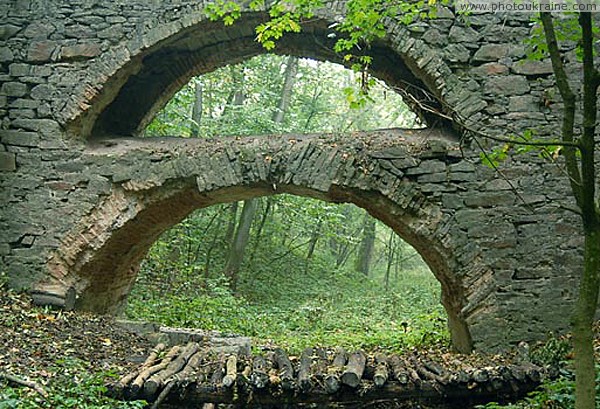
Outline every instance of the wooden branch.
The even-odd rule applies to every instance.
[[[358,351],[351,354],[348,360],[348,363],[341,377],[341,382],[355,389],[359,384],[363,374],[365,368],[366,360],[366,356],[362,351]]]
[[[0,378],[17,385],[22,386],[29,388],[33,390],[44,398],[48,397],[48,393],[40,385],[35,382],[22,379],[14,375],[6,373],[0,373]]]
[[[154,403],[152,404],[151,409],[158,409],[160,404],[164,401],[171,391],[174,386],[176,385],[176,381],[175,380],[171,380],[169,381],[168,381],[164,388],[159,395]]]

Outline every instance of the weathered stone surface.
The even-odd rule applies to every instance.
[[[14,54],[12,50],[10,48],[6,47],[0,47],[0,62],[10,62],[14,60]]]
[[[47,62],[51,60],[53,54],[56,49],[56,43],[52,41],[39,41],[31,44],[28,50],[27,57],[27,61],[34,62]]]
[[[524,75],[530,75],[534,76],[541,75],[549,75],[553,73],[552,66],[550,60],[537,61],[533,60],[522,60],[512,64],[511,71],[517,74]]]
[[[0,40],[5,41],[12,37],[16,34],[21,30],[21,28],[15,25],[11,24],[2,24],[4,25],[0,25]]]
[[[513,75],[509,75],[505,76],[498,76],[490,78],[486,81],[485,88],[486,93],[494,95],[502,95],[506,96],[527,94],[530,90],[530,85],[525,77]]]
[[[484,62],[497,61],[504,57],[508,55],[509,50],[509,46],[505,44],[484,44],[476,51],[472,59],[477,62]]]
[[[28,88],[26,84],[15,82],[5,82],[2,86],[0,90],[0,94],[5,95],[11,97],[21,97],[27,95]]]
[[[16,170],[16,157],[14,153],[4,152],[0,152],[0,171],[3,172],[11,172]]]
[[[64,60],[71,60],[92,58],[98,56],[101,51],[100,45],[93,43],[83,43],[70,46],[66,46],[62,47],[61,52],[61,58]]]
[[[441,278],[443,297],[457,348],[498,349],[525,339],[544,338],[548,330],[559,331],[568,327],[568,318],[542,312],[571,307],[575,294],[560,288],[576,288],[580,258],[581,236],[577,217],[562,208],[572,206],[568,180],[553,166],[532,155],[502,165],[502,171],[519,192],[509,190],[494,171],[480,165],[479,149],[462,130],[464,124],[477,131],[504,136],[533,128],[541,138],[551,136],[560,126],[561,108],[548,62],[526,62],[524,43],[530,34],[529,16],[481,14],[469,16],[469,24],[446,8],[443,17],[406,26],[392,19],[386,20],[387,40],[377,45],[373,74],[407,93],[407,99],[430,127],[441,120],[428,110],[436,110],[448,115],[441,128],[452,131],[406,134],[404,142],[373,134],[349,141],[338,136],[316,137],[320,142],[307,143],[296,135],[297,144],[245,139],[227,142],[232,150],[225,153],[191,140],[176,143],[149,141],[151,152],[126,139],[110,139],[116,146],[93,145],[94,137],[110,135],[136,135],[190,75],[201,74],[261,52],[252,38],[258,16],[245,9],[233,29],[207,22],[202,3],[194,0],[103,2],[101,7],[85,7],[75,2],[56,0],[48,7],[30,6],[28,1],[16,2],[10,22],[0,24],[0,60],[2,64],[0,106],[2,123],[0,195],[7,206],[0,206],[0,263],[14,285],[27,288],[39,281],[68,280],[79,283],[80,307],[100,311],[118,303],[131,284],[136,264],[158,231],[173,225],[190,210],[219,201],[241,200],[253,195],[279,193],[308,194],[331,201],[350,201],[367,208],[411,241]],[[325,28],[338,20],[345,3],[333,2],[315,16],[301,32],[278,43],[279,52],[325,60],[334,58],[324,45],[331,41]],[[575,44],[563,43],[567,71],[577,88]],[[445,148],[437,150],[428,141],[445,141]],[[396,156],[376,157],[379,153],[395,151]],[[541,258],[554,268],[539,268]],[[522,308],[534,299],[536,308]],[[274,160],[266,163],[264,152]],[[118,256],[129,251],[130,259]],[[465,136],[460,147],[453,144]]]

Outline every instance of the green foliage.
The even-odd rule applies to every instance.
[[[483,405],[477,406],[478,409],[570,409],[574,407],[575,403],[575,396],[574,398],[575,386],[574,375],[570,372],[562,374],[558,379],[544,382],[542,386],[536,390],[528,394],[528,397],[523,400],[513,404],[504,405],[494,402]],[[600,407],[600,368],[596,367],[596,407]]]
[[[160,111],[145,131],[146,136],[176,136],[189,137],[192,126],[191,113],[194,102],[194,90],[196,86],[203,86],[203,102],[202,119],[199,125],[199,136],[208,138],[224,135],[243,135],[271,133],[341,132],[393,127],[415,127],[416,117],[404,103],[399,95],[374,78],[368,78],[365,83],[368,93],[364,91],[361,83],[366,80],[362,73],[345,69],[339,65],[304,59],[300,60],[296,83],[290,106],[282,124],[275,124],[272,120],[272,113],[276,110],[282,83],[282,76],[285,58],[273,55],[261,55],[234,66],[228,66],[194,79],[177,93],[164,109]],[[231,103],[231,96],[236,89],[245,95],[244,105],[236,106]]]
[[[496,167],[511,156],[516,156],[531,153],[535,153],[540,157],[546,159],[553,160],[557,158],[563,148],[559,145],[545,144],[552,142],[544,139],[535,138],[535,130],[529,129],[519,136],[508,136],[514,141],[497,146],[488,152],[484,151],[480,152],[480,159],[484,165],[492,168]],[[535,144],[544,144],[542,147]]]
[[[51,374],[53,377],[51,385],[45,387],[48,393],[48,397],[43,397],[31,389],[10,387],[0,382],[0,409],[66,409],[70,408],[85,409],[142,409],[146,406],[146,401],[138,401],[124,402],[109,398],[105,395],[107,390],[105,385],[107,378],[116,377],[114,373],[106,372],[96,373],[90,370],[89,365],[75,359],[64,359],[56,362]]]
[[[128,316],[135,319],[159,321],[167,325],[197,327],[253,336],[263,342],[270,340],[296,351],[310,345],[343,345],[348,347],[383,348],[397,350],[412,346],[448,341],[445,313],[439,302],[440,285],[409,246],[402,243],[398,247],[399,256],[387,291],[384,284],[388,230],[379,223],[375,256],[370,277],[355,273],[351,267],[365,211],[350,205],[335,205],[305,198],[283,195],[271,198],[271,212],[263,224],[261,237],[257,238],[259,222],[253,225],[250,241],[235,296],[230,290],[221,272],[224,267],[227,245],[222,239],[229,211],[227,206],[213,207],[196,212],[162,236],[148,254],[129,300]],[[315,231],[320,232],[314,255],[310,259],[306,258],[308,243]],[[260,203],[258,214],[264,214],[266,204],[264,200]],[[207,257],[212,258],[206,271]]]

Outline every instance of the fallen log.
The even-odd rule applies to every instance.
[[[327,393],[334,393],[338,391],[341,385],[340,377],[346,364],[347,360],[347,354],[344,348],[338,347],[335,352],[333,361],[332,366],[328,368],[325,378],[324,382]]]
[[[393,378],[401,384],[405,385],[408,383],[409,379],[408,373],[403,364],[402,361],[398,355],[392,355],[389,359],[389,363],[393,374]]]
[[[351,354],[349,358],[345,369],[341,377],[341,382],[355,389],[359,384],[363,374],[365,368],[366,360],[366,356],[362,351],[358,351]]]
[[[142,388],[146,380],[152,376],[156,373],[164,369],[168,366],[172,359],[174,359],[181,350],[181,346],[173,346],[165,356],[160,363],[147,368],[139,373],[135,379],[132,383],[130,389],[133,396],[137,395]]]
[[[165,369],[156,373],[145,382],[143,387],[145,396],[154,396],[165,383],[165,381],[183,369],[192,355],[196,353],[199,349],[199,345],[194,342],[188,344],[181,353],[181,354],[168,364]]]
[[[278,370],[278,376],[281,381],[281,385],[283,390],[290,390],[294,388],[294,373],[293,368],[291,362],[288,357],[284,350],[280,348],[276,348],[274,352],[274,360]]]
[[[264,388],[268,385],[269,381],[269,377],[268,372],[270,368],[268,367],[266,359],[262,356],[258,355],[253,360],[253,370],[251,376],[251,381],[255,388],[260,389]]]
[[[159,355],[166,349],[166,345],[163,343],[159,343],[153,348],[148,356],[138,370],[131,373],[122,377],[118,382],[120,387],[127,387],[141,372],[155,364],[157,360]]]
[[[237,375],[237,357],[234,353],[228,357],[226,364],[226,374],[223,380],[223,385],[228,388],[232,386],[235,382]]]
[[[312,386],[310,378],[310,370],[312,362],[313,349],[309,347],[304,350],[301,355],[300,360],[300,364],[298,372],[298,384],[301,391],[308,391]]]
[[[373,380],[374,384],[378,387],[382,387],[386,383],[388,379],[388,367],[387,358],[383,353],[379,353],[375,355],[375,372],[373,376]]]

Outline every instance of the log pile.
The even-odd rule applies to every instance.
[[[189,407],[207,404],[236,404],[245,407],[268,407],[272,405],[314,403],[354,403],[387,400],[416,401],[430,404],[442,401],[446,407],[468,407],[473,404],[521,397],[538,386],[546,375],[545,370],[530,363],[513,364],[504,362],[494,365],[488,362],[486,366],[473,367],[458,360],[436,362],[432,357],[414,352],[406,355],[388,355],[381,353],[370,356],[361,351],[348,352],[341,348],[330,350],[319,348],[306,348],[299,357],[289,356],[282,348],[276,348],[255,356],[215,354],[214,350],[203,349],[194,341],[184,346],[175,346],[169,349],[161,343],[153,349],[144,363],[133,372],[124,376],[109,388],[113,396],[123,399],[146,399],[155,408],[164,403],[171,407]]]

